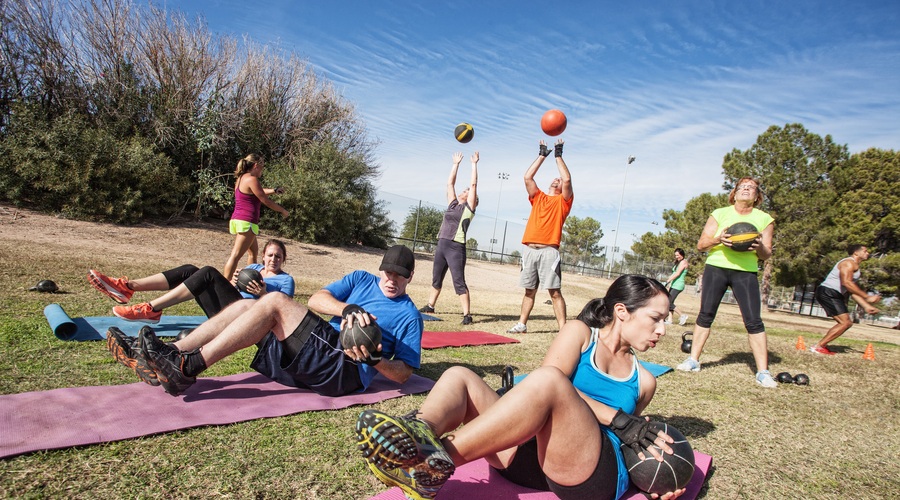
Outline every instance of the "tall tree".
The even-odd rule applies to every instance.
[[[862,265],[864,278],[871,288],[876,288],[883,293],[897,293],[900,282],[900,213],[900,151],[872,149],[855,154],[846,162],[832,172],[831,179],[835,192],[839,193],[829,212],[829,217],[833,225],[833,249],[827,253],[830,258],[819,272],[826,271],[831,262],[846,255],[844,250],[848,244],[863,244],[868,246],[874,257]]]
[[[570,263],[578,265],[585,263],[595,254],[599,252],[599,242],[603,235],[600,222],[590,217],[580,218],[573,216],[569,216],[566,221],[563,228],[563,232],[562,253],[575,257],[575,261],[570,259]]]
[[[413,206],[407,215],[402,226],[401,237],[411,241],[415,240],[425,245],[426,249],[431,249],[436,242],[440,228],[443,219],[444,211],[440,209],[428,206]]]

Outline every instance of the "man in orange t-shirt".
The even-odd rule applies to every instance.
[[[528,330],[526,325],[533,307],[538,287],[548,290],[560,330],[566,321],[566,305],[561,290],[561,262],[559,248],[564,223],[571,210],[574,195],[569,171],[562,157],[564,140],[560,139],[556,142],[554,150],[559,176],[552,181],[547,193],[542,192],[534,181],[534,177],[550,151],[544,141],[540,141],[539,154],[526,172],[524,179],[532,209],[527,223],[522,242],[525,247],[522,259],[522,268],[519,285],[525,288],[520,317],[518,323],[507,331],[511,333],[524,333]]]

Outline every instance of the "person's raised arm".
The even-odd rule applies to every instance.
[[[455,184],[459,166],[463,158],[463,154],[461,152],[453,153],[451,170],[448,179],[446,189],[446,195],[448,204],[458,197],[455,190]]]
[[[289,212],[280,205],[269,198],[257,177],[249,176],[247,188],[248,186],[252,193],[264,204],[271,209],[279,213],[284,217],[289,217]]]
[[[526,171],[524,179],[526,189],[529,199],[533,198],[540,191],[534,179],[536,174],[544,160],[551,152],[544,141],[540,140],[539,154]]]
[[[478,205],[477,190],[477,178],[478,180],[477,164],[479,160],[479,152],[476,151],[471,158],[472,168],[471,177],[467,202],[471,210],[474,211]]]
[[[574,194],[573,191],[570,172],[562,157],[564,141],[560,139],[555,143],[554,151],[556,162],[559,172],[561,183],[560,187],[563,198],[568,201],[572,199]]]

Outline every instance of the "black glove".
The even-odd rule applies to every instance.
[[[554,147],[554,156],[557,157],[561,157],[563,152],[563,143],[556,143]]]
[[[361,361],[370,366],[374,366],[381,362],[382,358],[381,351],[374,353],[370,353],[368,358]]]
[[[623,412],[620,408],[614,417],[609,427],[623,443],[639,454],[645,449],[649,449],[657,437],[657,433],[650,429],[650,422],[644,418],[636,416]]]
[[[345,320],[349,316],[353,314],[358,313],[367,314],[367,312],[361,307],[355,304],[348,304],[342,311],[342,316]]]
[[[539,155],[545,157],[549,156],[550,152],[549,148],[544,144],[541,144],[540,147],[539,151]]]

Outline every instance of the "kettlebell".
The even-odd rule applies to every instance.
[[[692,337],[693,333],[691,332],[684,332],[682,335],[682,340],[681,348],[682,352],[690,354],[692,347]],[[689,335],[691,338],[687,338]]]
[[[194,328],[188,328],[180,331],[176,336],[174,341],[179,341],[185,338],[192,332],[193,332]]]
[[[28,289],[31,291],[37,291],[43,293],[55,293],[59,290],[57,285],[54,281],[50,280],[42,280],[37,283],[37,285]]]

